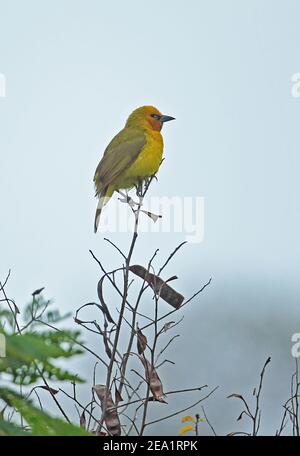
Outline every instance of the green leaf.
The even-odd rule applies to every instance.
[[[66,422],[58,418],[53,417],[49,415],[32,405],[31,401],[23,399],[18,393],[6,388],[2,388],[0,391],[0,398],[10,406],[13,407],[19,412],[30,428],[30,432],[26,432],[19,427],[2,419],[0,421],[0,435],[23,435],[25,434],[49,436],[62,436],[91,435],[82,428]]]
[[[59,331],[51,332],[29,333],[18,335],[6,336],[6,358],[0,358],[0,371],[12,375],[14,382],[26,385],[36,382],[40,377],[39,369],[46,378],[54,380],[66,380],[70,381],[83,382],[83,380],[76,375],[53,365],[53,359],[60,358],[68,358],[77,354],[81,354],[84,350],[76,348],[74,340],[78,339],[79,333],[74,331]]]
[[[0,416],[0,437],[5,436],[16,436],[29,435],[29,433],[25,431],[24,431],[18,426],[5,420]]]

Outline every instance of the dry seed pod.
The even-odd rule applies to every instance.
[[[143,266],[138,265],[134,265],[129,268],[131,272],[138,276],[142,278],[149,284],[156,294],[157,294],[165,301],[177,310],[180,307],[184,300],[184,296],[179,293],[171,287],[164,281],[159,277],[153,274],[148,272]]]
[[[147,346],[147,339],[146,337],[138,327],[137,330],[137,347],[139,355],[141,355],[145,350]]]
[[[119,417],[113,401],[111,394],[106,385],[102,385],[98,384],[93,387],[93,389],[97,395],[101,403],[102,412],[103,410],[104,406],[106,410],[104,415],[104,419],[108,432],[113,436],[121,436],[121,427]]]
[[[145,375],[146,379],[149,384],[151,392],[153,395],[154,399],[160,402],[165,402],[164,399],[163,385],[155,369],[148,360],[144,357],[140,357],[145,369]]]

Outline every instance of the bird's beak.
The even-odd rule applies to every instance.
[[[161,115],[160,119],[159,119],[161,123],[168,122],[168,121],[175,120],[175,118],[167,115]]]

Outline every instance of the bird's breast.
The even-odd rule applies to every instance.
[[[136,160],[131,166],[128,171],[131,176],[144,177],[150,176],[154,174],[158,171],[162,159],[163,149],[163,142],[162,135],[158,132],[152,132],[150,133],[146,133],[146,143],[141,152]]]

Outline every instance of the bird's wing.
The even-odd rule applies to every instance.
[[[134,162],[142,150],[146,143],[146,138],[143,130],[124,128],[113,139],[107,147],[101,160],[96,170],[94,178],[97,193],[101,192],[101,189],[108,186]]]

